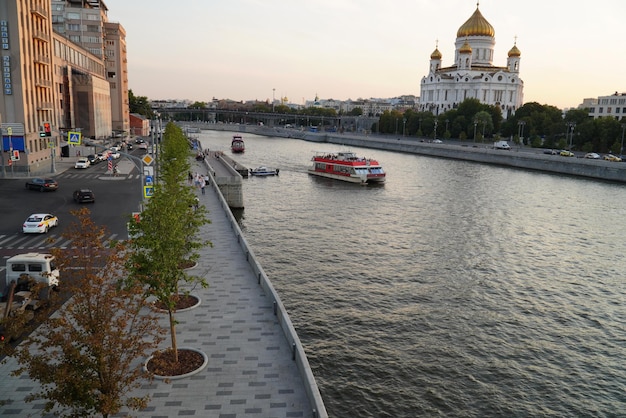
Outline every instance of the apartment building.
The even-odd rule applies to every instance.
[[[2,149],[0,165],[4,174],[9,166],[12,173],[41,174],[54,171],[53,159],[61,154],[61,149],[67,150],[67,134],[71,131],[80,131],[84,137],[101,138],[110,137],[115,130],[129,133],[130,119],[128,113],[128,87],[126,65],[125,31],[121,25],[108,22],[106,5],[102,1],[88,0],[2,0],[0,4],[0,54],[3,64],[3,94],[0,100],[0,120],[2,131]]]
[[[622,120],[626,115],[626,93],[620,93],[616,92],[611,95],[605,96],[600,96],[596,99],[585,99],[583,103],[579,108],[588,108],[589,113],[589,117],[596,119],[602,117],[612,117],[618,120]]]

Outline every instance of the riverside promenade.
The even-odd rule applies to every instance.
[[[206,278],[210,287],[189,289],[202,301],[198,307],[176,313],[178,343],[180,348],[186,347],[203,351],[209,363],[196,374],[180,379],[147,381],[132,395],[152,397],[147,408],[140,411],[124,411],[116,416],[163,417],[191,416],[216,418],[281,417],[324,418],[328,416],[302,347],[283,305],[243,237],[235,220],[224,202],[213,180],[203,194],[197,191],[200,204],[208,208],[210,223],[202,228],[201,235],[212,242],[214,246],[201,249],[198,264],[192,272]],[[36,390],[39,385],[26,376],[13,377],[10,372],[16,369],[15,359],[9,358],[0,367],[0,417],[41,416],[43,401],[25,402],[24,397]],[[191,169],[205,175],[208,171],[203,162],[193,160]],[[169,326],[164,314],[161,324],[166,334]],[[170,341],[167,337],[162,345],[165,349]]]

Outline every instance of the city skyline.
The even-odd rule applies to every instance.
[[[420,79],[428,73],[430,55],[436,46],[443,55],[442,66],[453,65],[456,31],[471,15],[477,7],[476,0],[453,0],[443,3],[432,0],[399,0],[390,7],[368,0],[320,0],[311,5],[277,0],[238,0],[215,4],[200,2],[173,2],[158,0],[105,0],[110,21],[120,22],[127,32],[129,87],[135,95],[156,99],[183,99],[207,101],[211,98],[241,100],[269,100],[287,97],[290,103],[301,104],[316,97],[339,100],[396,97],[402,95],[420,95]],[[524,103],[534,101],[563,108],[577,107],[583,100],[625,91],[619,69],[625,68],[626,56],[619,54],[622,34],[620,18],[626,11],[626,4],[615,0],[601,0],[590,7],[560,0],[545,2],[530,0],[521,4],[511,1],[482,0],[479,7],[483,15],[495,29],[496,48],[493,63],[498,66],[506,65],[507,52],[515,43],[521,52],[520,76],[524,83]]]

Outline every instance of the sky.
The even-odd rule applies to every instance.
[[[402,95],[420,95],[420,79],[428,74],[430,55],[437,45],[443,56],[442,66],[453,65],[456,31],[476,10],[477,0],[393,0],[388,2],[364,0],[105,0],[110,21],[119,22],[126,30],[129,87],[136,96],[146,96],[149,100],[172,99],[210,102],[214,98],[219,99],[271,101],[286,97],[290,103],[302,104],[315,98],[340,100],[396,97]],[[494,66],[505,66],[509,49],[516,43],[521,52],[520,76],[524,83],[524,101],[552,105],[562,109],[577,106],[585,99],[626,91],[626,50],[624,20],[626,5],[625,0],[598,0],[594,2],[575,0],[480,0],[479,10],[495,30]]]

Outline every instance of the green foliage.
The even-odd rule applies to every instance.
[[[349,116],[359,116],[363,115],[363,109],[359,107],[356,107],[346,114]]]
[[[132,90],[129,89],[128,96],[129,94],[129,113],[135,113],[140,114],[144,116],[149,119],[153,119],[155,115],[150,105],[148,98],[144,96],[135,96]]]
[[[17,348],[15,354],[20,367],[13,374],[18,375],[25,373],[42,385],[40,390],[27,396],[26,401],[45,399],[44,412],[65,412],[69,416],[92,416],[96,413],[105,416],[117,414],[123,406],[133,409],[145,408],[149,398],[130,397],[129,393],[140,385],[139,379],[144,376],[136,361],[155,348],[161,340],[158,324],[151,310],[145,308],[144,291],[141,286],[130,286],[123,288],[119,286],[125,272],[126,250],[122,242],[105,249],[101,238],[108,235],[105,227],[99,227],[92,223],[87,207],[72,212],[78,221],[69,225],[63,235],[64,239],[73,239],[73,247],[52,249],[61,273],[61,287],[72,296],[53,316],[46,319],[39,329]]]
[[[129,226],[130,234],[133,238],[130,243],[131,250],[127,267],[130,273],[130,283],[140,283],[146,286],[148,294],[155,297],[168,311],[170,318],[170,327],[173,351],[177,352],[174,313],[176,303],[180,295],[180,283],[205,286],[209,285],[203,278],[190,275],[181,268],[188,262],[194,262],[199,256],[196,250],[211,243],[207,241],[202,241],[197,238],[200,227],[209,222],[205,207],[194,209],[196,198],[195,190],[186,183],[190,165],[189,160],[191,156],[188,142],[180,128],[172,123],[168,123],[162,143],[157,181],[153,194],[141,215],[140,222],[131,221]]]

